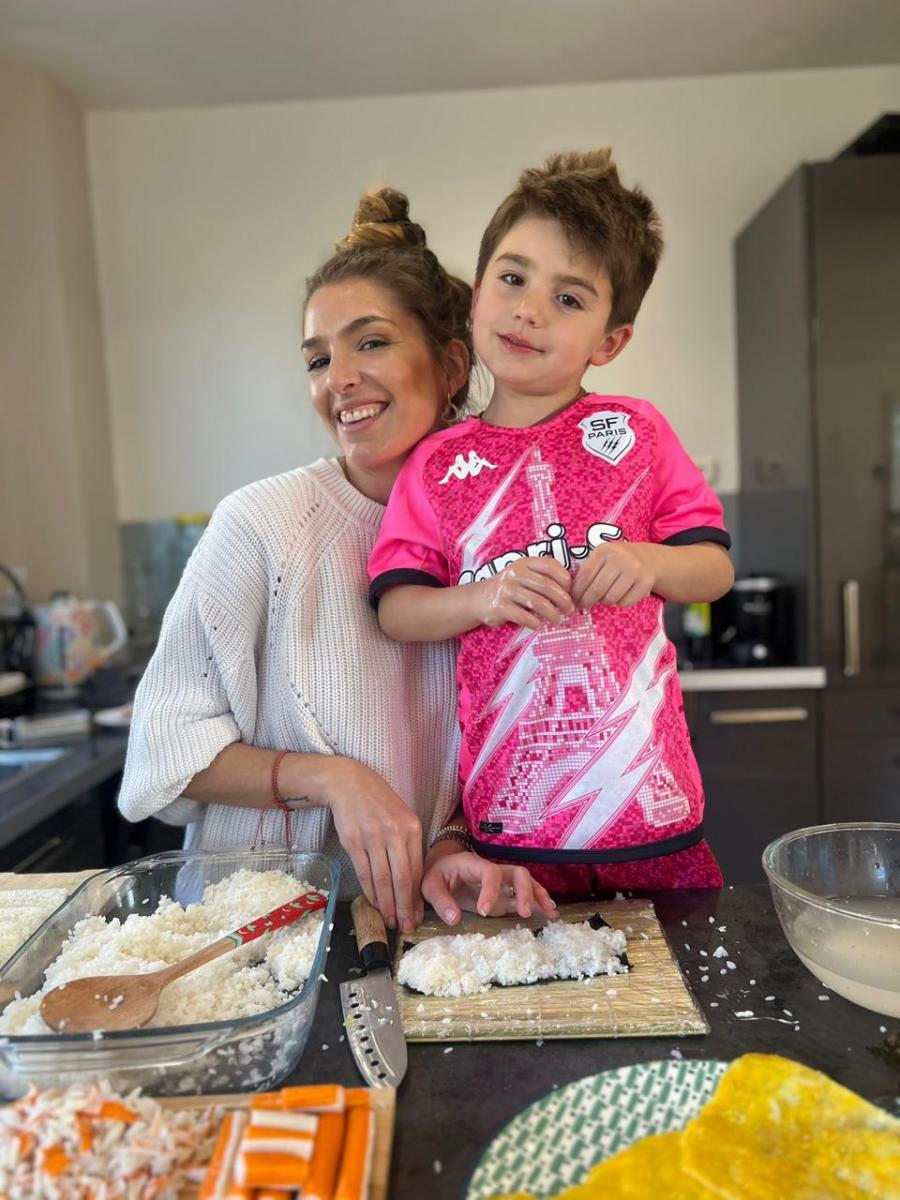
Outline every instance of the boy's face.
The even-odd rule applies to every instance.
[[[613,300],[611,285],[606,270],[572,248],[560,225],[550,218],[528,217],[516,223],[498,245],[476,287],[473,300],[473,335],[476,352],[494,377],[496,386],[510,393],[544,397],[564,403],[574,395],[588,366],[601,366],[616,356],[631,337],[631,325],[607,331]]]

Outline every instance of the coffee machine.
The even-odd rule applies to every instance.
[[[713,603],[711,610],[711,636],[714,658],[719,664],[737,667],[766,667],[789,665],[794,659],[793,640],[792,595],[788,586],[777,575],[758,573],[737,577],[730,592]]]

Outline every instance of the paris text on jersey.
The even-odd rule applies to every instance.
[[[479,581],[500,573],[509,563],[524,557],[552,557],[568,569],[573,562],[584,559],[603,542],[614,541],[623,537],[622,527],[606,522],[595,522],[588,527],[583,545],[572,545],[566,539],[566,528],[561,523],[553,522],[546,529],[547,538],[529,544],[523,549],[513,549],[496,556],[472,570],[465,570],[458,578],[458,586]]]

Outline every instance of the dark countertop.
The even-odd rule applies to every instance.
[[[53,762],[0,790],[0,848],[7,846],[42,821],[58,812],[87,791],[108,779],[123,768],[127,744],[127,731],[97,730],[92,737],[65,747],[65,753]]]
[[[800,964],[783,937],[766,886],[653,894],[656,911],[712,1029],[708,1036],[683,1038],[638,1038],[479,1043],[411,1044],[408,1072],[399,1092],[389,1195],[392,1200],[420,1200],[426,1189],[429,1200],[462,1200],[469,1177],[486,1145],[519,1111],[557,1086],[610,1068],[672,1057],[676,1049],[684,1059],[730,1059],[749,1051],[784,1054],[821,1071],[896,1114],[900,1114],[900,1070],[870,1051],[900,1031],[900,1021],[867,1011],[830,992]],[[315,1022],[293,1082],[332,1081],[360,1085],[342,1029],[338,985],[358,963],[347,904],[340,904]],[[725,960],[700,957],[701,948],[711,953],[722,944],[737,968],[720,976]],[[735,1016],[752,1010],[753,1018]],[[708,972],[698,966],[716,963]]]

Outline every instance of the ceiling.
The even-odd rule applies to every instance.
[[[258,102],[722,74],[741,72],[891,64],[900,62],[900,3],[896,0],[0,0],[0,59],[43,67],[90,108],[128,108]]]

